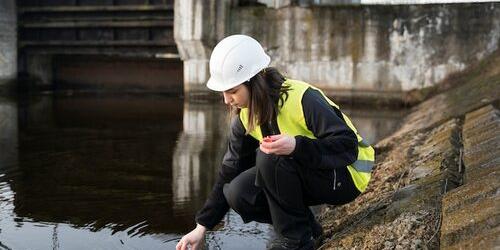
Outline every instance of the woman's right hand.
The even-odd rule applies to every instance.
[[[188,250],[188,249],[194,250],[201,249],[199,248],[203,245],[205,238],[205,234],[207,229],[203,225],[197,224],[197,227],[194,229],[189,233],[183,236],[176,246],[176,250]],[[191,246],[191,248],[188,248],[188,246]]]

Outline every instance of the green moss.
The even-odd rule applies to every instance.
[[[265,17],[266,15],[267,8],[264,6],[255,6],[251,7],[248,7],[249,9],[248,13],[254,17],[259,19]]]

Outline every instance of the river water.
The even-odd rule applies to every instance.
[[[194,215],[203,204],[213,185],[226,144],[228,127],[227,109],[220,103],[198,102],[187,102],[177,97],[154,96],[77,94],[79,95],[43,95],[14,99],[0,98],[0,249],[173,249],[179,237],[194,228]],[[207,249],[264,249],[273,234],[270,226],[252,222],[245,225],[234,211],[230,211],[225,217],[223,223],[207,235]],[[397,110],[342,108],[348,114],[368,141],[373,143],[394,131],[405,111]]]

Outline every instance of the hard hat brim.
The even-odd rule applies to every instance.
[[[230,83],[232,84],[223,83],[223,81],[212,76],[211,76],[207,82],[206,86],[210,89],[214,91],[217,91],[222,92],[228,90],[237,86],[248,80],[257,74],[263,69],[269,66],[271,59],[267,54],[264,54],[265,58],[263,62],[262,61],[263,64],[258,67],[257,68],[256,72],[253,72],[249,78],[242,82]]]
[[[228,90],[241,84],[242,83],[235,83],[230,85],[222,84],[222,81],[217,79],[213,77],[210,77],[206,85],[210,90],[221,92]]]

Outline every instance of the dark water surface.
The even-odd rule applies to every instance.
[[[107,96],[85,95],[63,96],[42,95],[34,97],[15,100],[0,98],[0,248],[11,249],[173,249],[179,237],[194,228],[194,214],[203,204],[215,180],[220,161],[225,150],[228,130],[226,111],[224,105],[209,103],[188,103],[179,98],[154,96]],[[263,249],[273,234],[269,226],[256,223],[244,224],[238,215],[231,211],[224,219],[224,225],[208,235],[208,249]],[[343,107],[344,111],[348,114],[368,141],[375,142],[393,131],[403,115],[402,111],[362,110]]]

